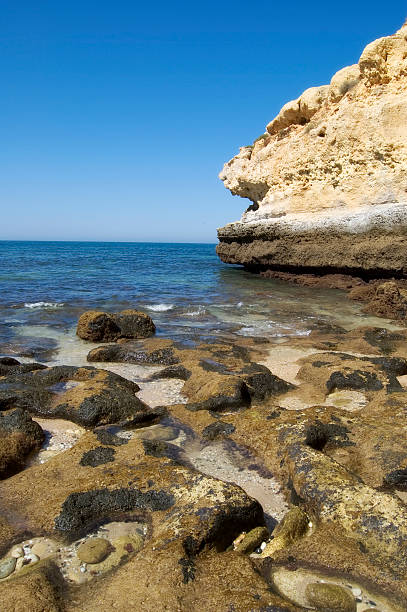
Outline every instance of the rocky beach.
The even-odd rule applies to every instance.
[[[372,42],[363,52],[359,63],[337,72],[329,85],[313,88],[285,105],[261,137],[226,164],[220,176],[230,191],[252,201],[241,220],[219,229],[218,261],[213,245],[45,244],[0,243],[4,256],[14,259],[13,275],[0,268],[0,423],[0,611],[5,612],[87,612],[125,610],[184,612],[373,612],[407,611],[407,416],[407,261],[406,236],[407,151],[407,25],[395,34]]]

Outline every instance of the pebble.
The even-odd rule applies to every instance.
[[[109,541],[105,539],[101,538],[92,538],[87,540],[80,545],[77,551],[77,555],[79,559],[83,562],[93,564],[98,563],[104,560],[110,553],[112,548]]]
[[[245,534],[243,538],[237,543],[237,540],[234,541],[235,550],[245,554],[249,554],[253,552],[256,548],[261,547],[261,544],[269,537],[269,533],[266,527],[258,527]]]
[[[58,548],[58,544],[50,539],[42,539],[44,540],[39,540],[33,544],[32,549],[31,547],[31,552],[36,555],[41,559],[45,558],[57,552]]]
[[[351,589],[354,596],[356,597],[360,597],[362,593],[362,591],[361,589],[357,587],[354,587]]]
[[[8,557],[0,562],[0,579],[3,579],[7,577],[15,570],[16,564],[16,558],[12,557]]]
[[[22,547],[15,547],[11,552],[11,557],[16,558],[16,559],[20,557],[24,556],[24,552]]]
[[[351,592],[347,589],[332,583],[309,583],[306,588],[305,594],[308,601],[314,608],[331,609],[337,612],[356,612],[357,606],[354,598]]]

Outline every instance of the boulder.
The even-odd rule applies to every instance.
[[[145,338],[155,334],[155,326],[150,316],[140,311],[129,309],[116,314],[112,314],[98,311],[87,311],[81,315],[78,321],[77,330],[77,335],[82,339],[94,342],[110,342],[118,340],[120,338]]]

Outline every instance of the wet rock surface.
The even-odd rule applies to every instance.
[[[12,591],[29,601],[35,585],[50,610],[95,612],[103,599],[105,610],[115,610],[118,605],[147,610],[165,609],[200,610],[204,599],[209,609],[250,611],[315,609],[352,610],[373,607],[379,612],[401,612],[406,606],[404,542],[407,538],[406,488],[407,454],[405,435],[407,353],[404,333],[368,328],[348,332],[332,328],[295,339],[287,353],[296,363],[282,363],[283,348],[260,342],[201,344],[193,350],[162,339],[148,339],[136,344],[146,354],[166,348],[177,362],[170,366],[157,363],[160,383],[185,370],[189,377],[180,378],[187,403],[158,408],[155,421],[138,421],[138,412],[106,412],[59,452],[0,482],[0,566],[6,574],[0,580],[0,605],[11,612]],[[72,409],[63,413],[73,419],[73,392],[89,393],[95,400],[108,385],[110,400],[129,396],[137,402],[137,384],[93,367],[8,372],[1,380],[4,408],[0,416],[11,430],[21,418],[30,432],[30,401],[49,413],[64,400]],[[7,363],[2,366],[15,369],[19,364]],[[152,410],[143,404],[143,414]]]
[[[17,407],[35,415],[43,417],[64,418],[87,427],[116,422],[126,422],[133,424],[156,419],[158,415],[134,395],[139,391],[138,385],[116,374],[90,367],[80,368],[72,366],[57,366],[30,372],[13,374],[0,378],[0,410]]]
[[[315,583],[311,583],[306,588],[306,596],[311,606],[318,609],[329,610],[333,612],[356,612],[356,602],[354,596],[350,592],[339,586],[327,584]]]
[[[140,364],[144,365],[149,364],[171,366],[179,362],[170,344],[168,341],[160,339],[154,339],[144,343],[130,341],[118,344],[113,344],[96,348],[89,352],[87,359],[90,362],[116,362]]]
[[[77,335],[81,338],[85,340],[96,342],[102,341],[107,342],[118,340],[120,338],[143,338],[151,336],[155,333],[155,326],[150,316],[139,311],[129,309],[116,314],[112,314],[98,311],[87,311],[81,315],[78,322],[77,329]]]
[[[87,563],[94,564],[99,563],[107,557],[111,551],[111,547],[109,543],[106,539],[98,538],[91,538],[79,546],[77,553],[78,557],[82,562]]]
[[[31,418],[29,414],[20,408],[16,408],[0,413],[0,478],[4,478],[9,476],[23,468],[29,455],[34,451],[38,451],[44,439],[44,433],[41,427]]]

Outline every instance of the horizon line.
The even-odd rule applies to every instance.
[[[116,243],[133,244],[195,244],[216,245],[218,242],[206,242],[196,241],[192,242],[188,241],[170,241],[166,240],[162,241],[158,240],[112,240],[98,240],[94,239],[90,240],[84,240],[48,239],[0,239],[0,242],[50,242],[79,243],[111,243],[118,244]]]

